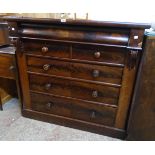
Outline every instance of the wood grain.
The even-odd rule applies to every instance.
[[[96,107],[98,106],[92,106],[92,104],[86,104],[83,102],[77,102],[63,98],[63,101],[61,98],[57,97],[53,97],[49,95],[44,95],[31,93],[32,107],[33,110],[44,112],[47,113],[51,113],[67,117],[79,119],[91,122],[93,122],[101,124],[108,125],[112,126],[113,125],[116,112],[116,109],[114,108],[107,107],[102,106]]]
[[[40,58],[28,56],[27,59],[28,71],[33,72],[44,73],[44,74],[61,76],[70,77],[76,78],[89,80],[96,81],[111,83],[116,84],[121,84],[123,69],[124,68],[106,66],[100,65],[94,65],[79,63],[70,62],[66,61],[57,60],[42,58]],[[45,70],[44,67],[45,65],[45,68],[48,64],[49,68],[48,67],[46,71],[46,67]],[[97,72],[96,74],[94,73]]]
[[[65,79],[61,79],[57,77],[53,78],[46,76],[40,76],[33,74],[29,74],[30,85],[30,89],[33,90],[41,91],[42,92],[46,92],[50,94],[56,94],[62,96],[69,96],[74,98],[78,98],[90,101],[100,102],[117,105],[117,103],[119,95],[119,88],[115,88],[106,86],[101,86],[97,84],[92,84],[88,83],[69,80]],[[46,89],[46,85],[49,84],[51,85],[50,88]],[[93,95],[94,91],[95,93],[97,90],[97,95],[95,98]]]

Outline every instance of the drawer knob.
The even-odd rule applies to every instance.
[[[9,67],[9,70],[14,71],[15,69],[15,67],[13,65]]]
[[[96,90],[92,92],[92,96],[93,98],[97,98],[98,96],[98,90],[97,92]]]
[[[93,77],[99,77],[99,72],[100,74],[99,70],[93,70]]]
[[[94,55],[95,58],[100,58],[101,54],[100,52],[95,52]]]
[[[43,47],[42,50],[43,54],[44,53],[48,52],[48,47]]]
[[[91,118],[95,118],[96,116],[96,112],[94,110],[91,114]]]
[[[48,102],[46,106],[48,109],[53,107],[54,103],[52,102]]]
[[[45,64],[44,66],[43,64],[43,69],[44,71],[48,71],[50,69],[50,65],[49,64]]]
[[[45,86],[45,89],[48,90],[51,88],[51,84],[49,83],[48,82]]]

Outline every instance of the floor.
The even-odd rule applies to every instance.
[[[61,126],[53,124],[43,122],[30,119],[22,117],[20,111],[19,105],[17,99],[11,99],[10,101],[6,103],[3,107],[4,111],[0,111],[0,140],[3,141],[115,141],[120,139],[116,139],[109,137],[79,130]]]

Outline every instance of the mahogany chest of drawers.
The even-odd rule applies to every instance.
[[[7,17],[6,20],[8,21],[10,28],[10,37],[13,43],[16,47],[17,62],[18,66],[21,89],[21,95],[23,107],[22,112],[23,116],[54,123],[98,133],[120,138],[124,138],[126,135],[126,126],[131,103],[138,65],[141,57],[143,41],[144,29],[150,26],[146,24],[125,23],[107,22],[101,22],[85,20],[66,20],[66,22],[61,22],[60,20],[48,19],[36,19],[15,17]]]

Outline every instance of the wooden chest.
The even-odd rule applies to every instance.
[[[6,19],[11,27],[10,32],[10,37],[12,38],[12,42],[17,48],[17,60],[19,72],[23,107],[22,112],[23,116],[54,123],[77,128],[111,136],[113,137],[124,138],[126,134],[126,126],[130,104],[132,97],[136,74],[142,51],[143,35],[144,29],[149,27],[149,25],[145,24],[106,22],[102,22],[79,20],[68,20],[64,23],[59,20],[49,19],[13,18],[9,17]]]

